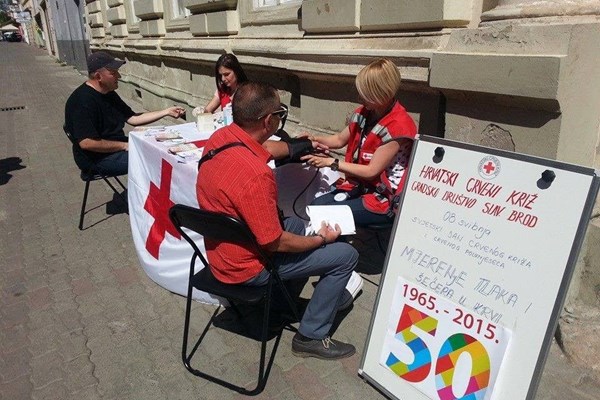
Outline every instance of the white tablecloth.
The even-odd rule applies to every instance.
[[[159,285],[173,292],[186,296],[190,261],[192,250],[185,240],[180,237],[168,218],[168,209],[175,204],[183,204],[198,208],[195,186],[197,177],[197,162],[183,162],[180,157],[171,154],[166,150],[175,143],[158,142],[153,135],[149,135],[143,131],[131,131],[129,138],[129,155],[128,194],[130,217],[133,239],[140,263],[147,275]],[[292,203],[316,173],[315,169],[301,164],[288,164],[275,170],[279,191],[279,205],[287,216],[293,215]],[[302,214],[306,205],[319,193],[326,192],[329,187],[339,176],[328,169],[321,171],[302,196],[297,200],[296,211]],[[170,127],[175,130],[188,141],[196,141],[206,139],[211,135],[199,133],[194,122]],[[199,291],[194,291],[193,299],[205,303],[218,304],[218,299]],[[199,248],[204,252],[204,246],[200,236],[194,235]],[[201,269],[202,263],[197,260],[196,267]]]

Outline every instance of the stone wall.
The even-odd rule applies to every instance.
[[[358,100],[353,79],[360,68],[376,57],[384,56],[393,60],[401,70],[405,86],[398,96],[418,123],[420,134],[434,135],[598,168],[598,140],[600,129],[599,53],[596,46],[600,41],[600,0],[543,1],[523,0],[281,0],[275,6],[259,7],[261,0],[87,0],[86,10],[93,49],[105,49],[129,61],[123,68],[122,92],[139,100],[147,110],[178,103],[190,109],[207,103],[214,93],[214,63],[222,52],[233,52],[239,57],[250,79],[269,82],[281,90],[283,101],[290,105],[290,130],[294,133],[305,131],[333,132],[342,128]],[[569,301],[580,300],[597,305],[600,294],[600,258],[597,249],[600,225],[593,220],[571,290]]]

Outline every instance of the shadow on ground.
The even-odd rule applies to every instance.
[[[19,170],[26,168],[26,166],[22,165],[23,160],[19,157],[11,157],[0,160],[0,185],[4,185],[8,183],[13,176],[9,173],[14,171]]]

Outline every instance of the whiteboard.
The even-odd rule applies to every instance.
[[[598,180],[593,169],[430,137],[422,137],[415,146],[409,175],[392,235],[359,374],[392,398],[416,400],[425,399],[531,399],[535,393],[598,189]],[[472,343],[452,353],[447,348],[455,338],[471,338]]]

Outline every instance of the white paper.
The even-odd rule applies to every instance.
[[[343,205],[314,205],[305,207],[307,214],[310,218],[310,222],[313,230],[318,231],[320,228],[323,220],[333,228],[337,223],[340,227],[342,235],[346,235],[355,234],[356,232],[355,224],[352,212],[349,206]]]

